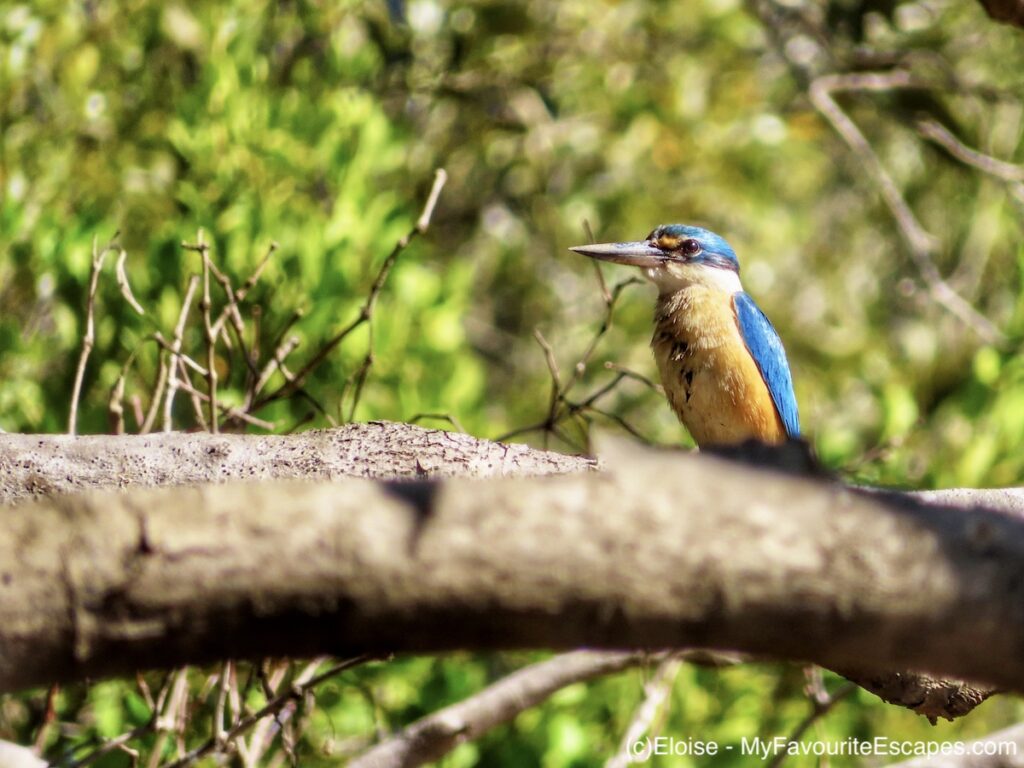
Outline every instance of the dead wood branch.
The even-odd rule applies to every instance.
[[[773,658],[811,661],[836,669],[884,670],[917,668],[1024,690],[1024,661],[1016,651],[1024,638],[1024,522],[1018,514],[930,505],[907,495],[864,494],[825,481],[775,473],[706,455],[653,452],[634,446],[607,459],[608,471],[547,478],[495,478],[531,467],[548,473],[593,466],[581,460],[405,426],[374,425],[282,439],[171,435],[150,443],[165,452],[148,472],[180,462],[196,480],[247,472],[241,445],[277,451],[260,476],[301,466],[310,477],[438,475],[455,471],[492,476],[488,481],[460,479],[395,484],[348,479],[332,484],[261,483],[69,496],[7,509],[0,558],[5,597],[0,606],[0,687],[8,690],[58,680],[131,672],[137,668],[269,655],[514,648],[727,648]],[[23,457],[31,440],[69,447],[71,439],[5,436],[0,474],[32,478],[10,452],[20,442]],[[998,497],[1007,509],[1020,510],[1021,494],[1008,491]],[[84,473],[98,452],[76,441]],[[386,440],[367,440],[376,429]]]
[[[349,764],[351,768],[411,768],[439,759],[463,742],[475,740],[492,728],[510,721],[523,711],[539,704],[567,685],[592,679],[644,663],[651,657],[644,653],[579,651],[562,655],[521,669],[505,677],[469,698],[421,718],[393,737],[376,746]]]
[[[162,433],[140,436],[95,436],[25,435],[7,434],[0,436],[0,503],[8,503],[60,493],[73,493],[93,489],[192,485],[237,480],[266,480],[279,479],[328,480],[343,477],[364,477],[378,479],[453,477],[533,476],[593,470],[598,464],[590,459],[531,449],[521,444],[504,445],[466,435],[389,422],[372,422],[331,430],[315,430],[288,436],[186,433]]]

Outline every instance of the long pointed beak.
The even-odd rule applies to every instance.
[[[655,267],[667,261],[667,255],[659,249],[650,245],[646,242],[620,242],[571,247],[570,250],[599,260],[640,267]]]

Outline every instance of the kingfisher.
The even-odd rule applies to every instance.
[[[657,227],[642,241],[595,244],[572,247],[573,251],[595,259],[637,267],[658,287],[652,348],[669,403],[699,447],[736,445],[751,440],[774,445],[800,436],[799,418],[790,369],[782,342],[773,325],[741,286],[737,255],[721,236],[700,227],[672,224]]]

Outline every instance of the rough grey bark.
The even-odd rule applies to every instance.
[[[967,714],[991,696],[998,692],[996,688],[967,683],[959,680],[938,678],[912,671],[895,672],[891,671],[873,672],[855,671],[848,669],[833,669],[838,673],[889,703],[904,707],[928,718],[934,725],[940,717],[951,721]]]
[[[316,430],[288,436],[191,433],[164,433],[141,436],[89,436],[0,434],[0,503],[100,488],[158,487],[244,480],[298,479],[327,480],[343,477],[388,478],[533,476],[591,470],[597,465],[590,459],[531,449],[524,445],[496,443],[466,435],[389,422],[372,422],[331,430]]]
[[[912,498],[858,493],[823,480],[780,475],[711,456],[650,451],[633,446],[606,459],[607,471],[556,477],[393,483],[348,479],[333,483],[260,483],[64,496],[5,509],[5,535],[0,541],[0,689],[9,690],[47,682],[234,657],[511,648],[727,648],[774,658],[807,660],[838,669],[887,670],[912,667],[1024,691],[1024,521],[1002,513],[924,505]]]

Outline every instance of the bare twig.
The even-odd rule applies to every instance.
[[[173,401],[179,385],[177,359],[180,354],[186,320],[199,280],[199,276],[193,275],[189,280],[182,306],[175,329],[174,336],[167,366],[168,376],[167,390],[164,405],[164,415],[163,432],[170,432],[172,428],[172,419]]]
[[[605,368],[622,374],[627,378],[637,381],[656,392],[660,394],[664,395],[664,387],[660,384],[641,374],[614,362],[609,361],[605,363]]]
[[[124,298],[133,309],[140,315],[144,315],[145,311],[135,298],[131,290],[127,276],[126,267],[127,252],[121,248],[116,264],[115,270],[117,283]]]
[[[547,415],[543,421],[533,425],[512,430],[495,439],[500,442],[531,432],[543,432],[546,442],[548,435],[554,435],[571,446],[574,442],[555,429],[563,421],[584,414],[589,409],[623,426],[626,430],[646,441],[650,442],[619,418],[593,408],[593,403],[616,387],[624,379],[630,377],[621,372],[610,384],[603,387],[596,393],[582,402],[577,403],[570,400],[568,395],[580,382],[598,345],[611,326],[616,303],[624,290],[631,285],[643,283],[637,278],[630,278],[617,284],[609,291],[599,269],[597,274],[605,302],[605,314],[599,327],[573,368],[573,373],[568,382],[563,383],[553,348],[539,329],[535,329],[534,336],[544,353],[546,363],[552,382]]]
[[[169,355],[160,354],[158,374],[151,393],[149,407],[140,425],[139,434],[147,434],[152,430],[168,381],[168,361]]]
[[[226,732],[224,728],[225,714],[228,702],[228,690],[233,672],[233,662],[229,660],[223,663],[218,682],[218,693],[216,705],[214,709],[213,721],[211,730],[213,740],[219,745],[223,745]]]
[[[622,417],[591,405],[588,410],[611,421],[636,438],[640,441],[647,444],[652,444],[652,440],[630,424]]]
[[[367,326],[368,332],[367,351],[359,367],[352,376],[353,386],[352,388],[353,392],[352,400],[347,418],[345,419],[346,423],[354,421],[355,416],[355,412],[360,400],[367,377],[374,361],[373,347],[374,343],[373,324],[368,322]]]
[[[36,736],[34,744],[34,748],[37,754],[42,753],[46,743],[47,736],[51,726],[56,720],[56,698],[60,690],[60,686],[56,684],[52,684],[48,689],[43,714],[43,718]]]
[[[178,360],[201,376],[207,376],[206,368],[197,362],[192,358],[179,350],[175,351],[173,343],[167,341],[159,331],[153,334],[153,339],[164,350],[175,355]]]
[[[132,414],[135,420],[135,427],[136,431],[140,431],[145,421],[145,414],[142,405],[141,396],[134,392],[129,399],[129,402],[132,410]]]
[[[605,768],[624,768],[635,761],[635,746],[646,732],[658,730],[654,727],[655,720],[661,713],[683,662],[676,654],[664,659],[659,665],[652,679],[644,685],[645,698],[636,711],[623,739],[619,751],[605,763]]]
[[[124,418],[124,399],[127,373],[135,359],[136,351],[133,351],[122,368],[117,380],[111,390],[111,394],[108,403],[108,411],[110,415],[112,433],[119,435],[124,434],[125,429]]]
[[[183,768],[203,757],[233,743],[238,737],[247,732],[263,718],[276,713],[288,702],[302,698],[307,690],[311,690],[323,682],[349,669],[373,659],[370,655],[361,655],[343,661],[302,683],[296,681],[283,692],[273,698],[257,711],[240,719],[223,734],[223,739],[219,742],[212,737],[201,745],[189,751],[178,759],[165,765],[164,768]]]
[[[849,696],[859,687],[855,683],[847,682],[831,694],[823,691],[816,695],[810,695],[812,709],[808,714],[796,727],[787,739],[786,746],[778,750],[768,768],[780,768],[789,754],[788,745],[798,742],[812,725],[827,714],[834,706]]]
[[[241,287],[234,292],[234,300],[236,304],[241,303],[259,279],[262,273],[279,246],[276,242],[272,242],[269,247],[268,250],[254,271]],[[214,329],[218,335],[231,310],[231,306],[227,305],[221,312],[214,324]]]
[[[284,366],[284,361],[294,350],[300,344],[299,336],[292,335],[280,343],[275,349],[271,359],[267,362],[247,393],[245,410],[249,410],[255,398],[277,370],[281,370],[283,376],[288,380],[294,379],[294,375]]]
[[[68,424],[68,434],[75,435],[77,430],[77,420],[79,404],[86,366],[95,342],[95,303],[100,272],[107,253],[118,249],[114,242],[119,235],[118,231],[102,250],[98,250],[97,237],[93,237],[89,285],[87,298],[86,317],[86,326],[82,341],[82,347],[73,385]]]
[[[1024,182],[1024,166],[1002,161],[980,152],[964,144],[955,135],[939,122],[930,118],[917,121],[917,129],[921,135],[942,147],[952,156],[964,164],[1007,182]]]
[[[261,398],[253,405],[253,410],[257,410],[269,403],[292,394],[300,388],[310,373],[320,366],[330,353],[355,330],[362,325],[371,321],[376,301],[393,266],[399,256],[415,237],[424,234],[428,228],[441,192],[447,180],[447,175],[444,169],[439,168],[435,173],[434,182],[425,205],[414,227],[397,242],[382,264],[369,290],[367,297],[356,318],[326,342],[302,368],[295,374],[293,378],[268,395]],[[372,363],[372,344],[361,367],[367,370]],[[353,413],[358,402],[358,395],[351,404]],[[357,382],[357,394],[361,389],[361,382]]]
[[[218,433],[217,395],[218,375],[216,368],[216,349],[217,335],[214,331],[211,313],[212,309],[210,286],[211,260],[209,246],[204,240],[204,234],[201,228],[197,234],[197,240],[195,244],[181,243],[184,249],[200,252],[202,261],[202,277],[203,291],[200,303],[206,342],[207,358],[206,375],[209,399],[209,428],[214,434]]]
[[[374,330],[372,316],[376,301],[384,282],[400,252],[406,248],[413,238],[426,232],[428,228],[441,191],[448,177],[444,169],[438,169],[435,173],[435,179],[426,203],[413,230],[400,240],[382,266],[371,288],[361,315],[365,320],[368,330],[367,351],[362,362],[354,375],[353,397],[348,416],[346,421],[351,422],[354,418],[356,409],[360,400],[365,382],[374,361]]]
[[[611,326],[616,304],[623,291],[630,286],[643,284],[642,280],[636,277],[631,277],[616,284],[609,293],[605,294],[606,313],[601,325],[581,357],[574,366],[574,373],[566,388],[566,392],[579,382],[585,372],[588,363],[598,345]]]
[[[154,720],[149,721],[115,737],[108,739],[91,752],[82,758],[69,764],[69,768],[82,768],[92,763],[112,751],[125,747],[128,743],[154,731]]]
[[[217,267],[211,260],[209,264],[211,272],[224,291],[227,299],[227,314],[234,337],[245,362],[249,379],[255,378],[258,374],[255,353],[249,349],[245,339],[245,324],[239,308],[237,294],[232,285],[229,277]],[[223,324],[219,328],[215,322],[211,331],[215,339],[219,338]],[[229,336],[224,334],[225,345],[230,349],[231,345]],[[226,316],[222,313],[221,317]]]
[[[809,88],[809,95],[812,102],[860,160],[877,187],[883,199],[893,216],[908,248],[912,260],[935,301],[957,317],[988,343],[995,343],[1005,338],[1000,330],[957,293],[942,277],[933,260],[938,247],[936,239],[923,228],[891,176],[860,129],[833,97],[834,93],[848,91],[886,91],[896,89],[918,89],[926,86],[920,79],[902,69],[891,72],[823,75],[812,81]]]
[[[236,419],[257,427],[270,431],[275,429],[274,423],[255,416],[249,413],[243,408],[234,407],[219,401],[216,406],[226,419]],[[178,386],[198,402],[209,403],[209,395],[195,388],[187,379],[187,371],[182,370],[183,376],[179,379]],[[198,420],[205,430],[205,419],[200,406],[196,410]]]
[[[543,350],[550,377],[552,381],[549,408],[548,421],[554,423],[558,406],[563,393],[563,387],[553,349],[547,341],[539,328],[534,328],[534,337]]]
[[[165,706],[159,709],[157,716],[153,724],[153,730],[158,734],[146,768],[157,768],[162,759],[165,746],[170,734],[179,734],[184,723],[189,697],[187,673],[187,669],[183,668],[176,671],[172,678]],[[178,737],[178,751],[181,752],[181,743]]]
[[[151,690],[144,676],[141,672],[137,672],[135,676],[136,684],[140,694],[148,707],[152,711],[156,709],[156,703]]]
[[[467,699],[426,716],[349,763],[350,768],[409,768],[437,760],[463,742],[473,740],[492,728],[510,720],[523,711],[538,704],[568,685],[592,679],[647,662],[652,657],[638,652],[605,652],[578,651],[560,655],[516,671]]]
[[[240,736],[235,743],[245,766],[256,767],[271,745],[275,735],[279,730],[276,726],[288,718],[296,706],[297,699],[292,699],[284,704],[282,708],[271,716],[264,717],[253,727],[248,742]],[[294,679],[291,686],[307,684],[321,666],[327,661],[327,657],[319,657],[306,665]],[[268,700],[274,698],[278,693],[285,674],[290,665],[285,663],[276,670],[269,682]],[[307,688],[303,695],[309,696],[313,692]]]
[[[178,363],[179,386],[186,392],[191,402],[196,424],[204,431],[208,431],[208,426],[205,414],[202,406],[203,400],[192,382],[190,370],[183,361],[179,358]]]

